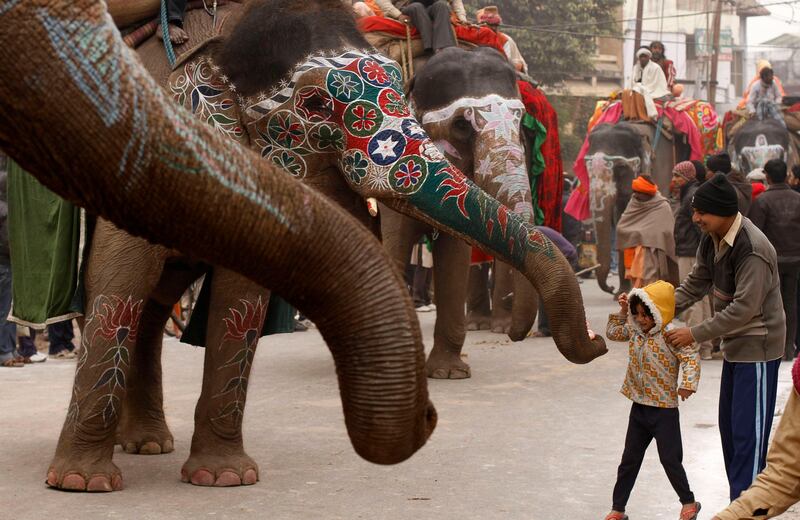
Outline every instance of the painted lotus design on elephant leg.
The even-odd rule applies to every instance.
[[[260,297],[254,302],[243,300],[239,301],[244,308],[244,313],[234,308],[229,309],[229,317],[224,318],[225,325],[227,330],[218,349],[222,350],[225,342],[232,342],[240,345],[238,351],[226,348],[226,352],[233,352],[233,356],[219,366],[218,371],[230,370],[235,367],[235,374],[226,381],[223,387],[211,399],[219,400],[217,416],[211,418],[212,423],[218,423],[230,419],[229,428],[235,430],[241,427],[243,417],[246,398],[249,371],[253,361],[262,325],[266,316],[267,305]]]

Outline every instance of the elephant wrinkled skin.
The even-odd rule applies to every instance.
[[[142,237],[238,272],[278,291],[316,322],[337,364],[346,423],[355,449],[364,457],[377,463],[395,463],[407,458],[423,445],[435,426],[436,414],[428,399],[421,336],[411,302],[380,244],[349,216],[252,153],[230,146],[230,142],[168,100],[110,24],[103,3],[91,0],[64,2],[34,0],[5,2],[0,11],[0,123],[0,143],[5,151],[52,190]],[[46,478],[51,487],[105,492],[123,487],[121,473],[111,461],[118,407],[126,386],[127,365],[135,364],[134,322],[153,310],[154,302],[137,302],[111,295],[95,301],[99,325],[90,332],[102,337],[108,348],[98,354],[84,350],[78,366],[75,391],[56,456]],[[217,476],[223,485],[237,479],[250,484],[256,476],[253,468],[244,468],[241,475],[226,471]],[[351,291],[362,292],[378,290],[367,311],[353,304]],[[335,284],[323,283],[314,275],[321,267]],[[89,374],[88,386],[82,386],[81,374]],[[100,369],[87,360],[94,355]]]

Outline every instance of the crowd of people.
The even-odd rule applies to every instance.
[[[648,176],[638,176],[632,183],[633,195],[618,224],[617,243],[624,252],[626,275],[633,283],[634,290],[619,297],[620,312],[609,317],[607,332],[609,339],[629,341],[630,359],[622,392],[632,403],[624,450],[613,494],[612,510],[605,520],[626,520],[625,508],[648,445],[655,438],[661,462],[682,505],[680,520],[696,520],[700,506],[690,489],[683,465],[677,398],[685,400],[697,390],[701,359],[711,359],[715,341],[719,341],[723,360],[719,402],[719,428],[732,505],[716,517],[721,520],[748,518],[765,513],[780,499],[784,511],[795,499],[787,490],[785,467],[789,452],[797,448],[796,433],[781,433],[776,450],[778,467],[767,470],[758,485],[748,490],[765,466],[777,391],[779,363],[797,356],[798,288],[800,281],[800,235],[793,230],[800,217],[800,167],[795,166],[790,177],[785,161],[774,158],[745,178],[732,168],[730,158],[725,153],[710,157],[705,164],[697,161],[680,162],[674,168],[670,188],[673,210]],[[672,324],[675,315],[682,315],[685,327]]]

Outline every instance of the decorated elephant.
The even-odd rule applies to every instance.
[[[548,240],[478,188],[446,160],[410,114],[399,84],[400,72],[396,64],[374,53],[356,29],[350,14],[338,0],[315,0],[299,6],[287,0],[263,0],[249,3],[245,11],[227,21],[221,35],[181,56],[167,86],[175,99],[230,140],[255,150],[266,162],[280,167],[323,193],[368,226],[373,224],[364,199],[373,197],[387,205],[487,249],[524,272],[543,294],[554,320],[554,337],[559,348],[570,361],[586,362],[606,351],[602,338],[590,339],[585,329],[573,326],[584,321],[580,293],[566,261]],[[87,268],[87,314],[83,346],[85,355],[76,374],[73,401],[48,479],[51,486],[72,489],[112,490],[121,486],[121,477],[111,458],[115,437],[129,452],[162,453],[174,446],[162,411],[160,362],[161,330],[171,304],[206,266],[197,259],[142,241],[101,222],[97,227]],[[231,272],[215,268],[206,338],[206,361],[190,457],[182,469],[182,479],[200,485],[254,484],[258,477],[257,464],[244,452],[241,429],[248,377],[269,291]],[[379,410],[394,393],[362,374],[372,366],[360,359],[383,354],[376,350],[353,355],[338,366],[347,422],[356,451],[369,460],[390,463],[408,456],[416,445],[408,439],[409,422],[398,423],[390,413],[385,419]],[[344,320],[336,334],[361,337],[361,333],[395,336],[407,323],[372,314],[379,307],[363,305],[363,289],[337,305],[369,315],[361,325]],[[328,299],[320,296],[346,286],[355,291],[360,286],[329,275],[325,262],[302,273],[320,287],[308,293],[313,300],[289,299],[300,308],[314,308],[308,317],[328,323],[321,313]],[[240,224],[232,233],[248,235],[254,224],[238,218],[237,205],[206,214],[201,222],[228,217]],[[333,230],[305,247],[312,248],[342,240]],[[381,415],[380,433],[393,438],[392,443],[368,433],[376,415]],[[165,157],[180,166],[181,152],[163,145]],[[269,188],[248,179],[249,198]],[[295,234],[276,227],[274,240],[291,239]],[[74,453],[79,445],[92,452],[91,463]],[[210,150],[207,161],[224,160],[224,156]],[[384,394],[373,400],[364,384]],[[284,294],[285,283],[264,285]],[[415,373],[413,364],[396,375]],[[306,199],[301,197],[293,203],[303,207]],[[397,387],[404,399],[412,394]]]
[[[611,263],[612,235],[617,221],[626,207],[632,194],[631,182],[639,173],[649,173],[658,186],[661,193],[668,197],[673,166],[678,162],[689,159],[690,149],[679,136],[671,139],[663,135],[656,140],[656,127],[650,123],[620,122],[615,124],[600,124],[593,128],[588,137],[588,145],[583,161],[590,180],[589,200],[598,246],[598,262],[600,266],[596,272],[599,286],[606,292],[614,293],[615,289],[606,283]],[[620,292],[629,284],[624,277],[624,265],[619,265]]]
[[[533,225],[533,209],[526,154],[521,139],[522,117],[526,109],[519,99],[515,72],[504,57],[492,48],[478,48],[472,51],[452,47],[434,55],[422,66],[418,65],[417,73],[410,85],[409,94],[415,116],[421,121],[424,129],[447,158],[485,191],[518,214],[526,222]],[[441,233],[433,242],[433,263],[437,313],[433,348],[427,362],[428,376],[436,378],[462,379],[470,376],[470,367],[460,357],[466,332],[465,307],[471,247],[456,237]],[[435,228],[389,209],[383,209],[381,217],[384,244],[402,269],[408,261],[412,247],[423,234],[435,234]],[[515,288],[516,321],[512,331],[510,315],[504,331],[516,340],[523,339],[532,325],[536,312],[537,298],[529,281],[520,275]],[[502,272],[511,275],[507,266]]]
[[[727,145],[729,154],[734,165],[739,171],[745,174],[757,168],[761,168],[771,159],[782,159],[791,166],[797,159],[789,133],[784,125],[779,121],[772,119],[760,120],[756,118],[751,118],[738,127],[732,135],[727,136]]]
[[[376,463],[395,463],[407,458],[423,445],[435,426],[436,414],[427,396],[421,335],[411,303],[392,265],[373,236],[325,198],[261,159],[257,154],[237,146],[167,98],[111,25],[103,2],[92,0],[4,2],[0,12],[0,144],[7,153],[51,189],[136,235],[134,246],[145,239],[240,273],[279,292],[315,321],[333,353],[340,384],[346,426],[357,453]],[[160,329],[142,327],[150,316],[160,314],[169,286],[141,301],[119,296],[127,280],[110,281],[103,288],[86,320],[84,348],[78,363],[73,397],[47,483],[65,489],[108,491],[122,488],[121,473],[113,463],[114,431],[125,392],[149,376],[161,376],[145,364],[156,354],[136,347],[155,345]],[[257,475],[227,423],[209,423],[213,400],[198,406],[198,436],[211,435],[211,440],[196,437],[191,456],[214,470],[228,468],[216,476],[216,483],[255,482]],[[207,348],[208,383],[227,379],[220,389],[206,383],[204,392],[228,391],[227,385],[247,384],[225,373],[252,362],[251,352],[237,359],[221,358],[230,352]],[[374,294],[369,307],[354,304],[351,291]],[[239,320],[232,329],[250,334]]]

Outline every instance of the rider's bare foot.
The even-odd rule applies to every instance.
[[[180,27],[172,23],[171,22],[168,26],[170,40],[173,45],[180,45],[186,43],[189,39],[188,34]],[[157,30],[158,37],[163,39],[163,38],[160,24]]]

